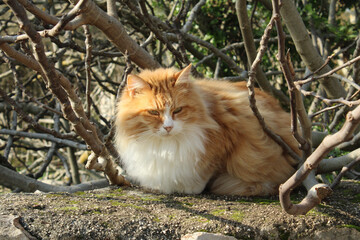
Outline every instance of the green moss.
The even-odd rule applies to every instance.
[[[82,196],[87,195],[85,192],[81,191],[77,192],[75,192],[74,195],[78,196]]]
[[[349,200],[354,203],[359,203],[360,201],[360,193],[358,194],[356,194],[353,199]]]
[[[263,198],[253,198],[251,199],[242,199],[237,201],[237,202],[242,203],[255,203],[263,205],[267,205],[271,204],[278,203],[280,202],[278,200]]]
[[[46,194],[46,197],[49,198],[63,197],[63,195],[59,193],[49,193],[51,194]]]
[[[214,216],[221,217],[226,217],[230,218],[230,219],[235,221],[240,222],[242,221],[245,215],[244,213],[238,210],[232,210],[228,211],[224,209],[217,209],[210,212],[210,214]]]
[[[210,214],[214,215],[215,216],[223,216],[226,210],[224,209],[219,209],[211,211],[210,210]]]
[[[321,211],[318,210],[321,210],[323,208],[330,208],[330,207],[320,204],[319,205],[312,209],[307,213],[306,214],[306,215],[321,216],[325,216],[330,217],[330,215]]]
[[[125,203],[114,200],[111,200],[110,202],[112,206],[128,207],[133,208],[138,210],[147,211],[149,211],[145,208],[140,206],[138,206],[134,204]]]
[[[86,215],[89,214],[102,214],[101,209],[99,208],[95,208],[93,209],[89,209],[82,212],[82,214]]]
[[[123,193],[123,189],[121,188],[117,188],[119,189],[112,189],[112,190],[108,192],[104,192],[95,194],[93,195],[97,198],[117,198],[121,196],[125,195],[125,193]]]
[[[93,195],[97,198],[104,199],[109,198],[113,198],[113,197],[111,193],[101,193]]]
[[[360,226],[352,225],[341,225],[340,227],[352,228],[355,229],[360,232]]]
[[[290,232],[283,230],[279,230],[279,238],[282,240],[288,240],[290,236]]]
[[[111,200],[110,202],[112,206],[121,206],[122,203],[115,200]]]
[[[194,204],[189,202],[182,202],[184,205],[192,207]]]
[[[149,197],[142,197],[141,200],[144,201],[152,201],[159,202],[164,200],[165,199],[161,197],[159,198],[151,196]]]
[[[113,198],[109,195],[111,194],[99,193],[101,194],[95,194],[94,196],[97,198],[103,199],[104,198]]]
[[[239,222],[243,221],[245,214],[242,212],[238,210],[234,210],[236,211],[231,211],[231,215],[230,216],[232,220]]]

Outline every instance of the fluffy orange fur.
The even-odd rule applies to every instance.
[[[278,186],[294,173],[296,165],[296,161],[286,154],[279,145],[272,140],[263,130],[249,106],[248,91],[244,82],[234,83],[223,81],[199,79],[195,80],[191,79],[190,73],[191,65],[180,71],[169,69],[145,70],[137,75],[129,75],[128,84],[117,105],[116,126],[117,130],[115,141],[124,162],[124,166],[129,178],[139,183],[145,187],[155,189],[167,193],[175,192],[200,193],[206,188],[211,192],[218,194],[250,196],[259,195],[269,195],[278,193]],[[293,150],[299,153],[296,142],[293,137],[290,130],[290,115],[283,111],[275,99],[262,91],[256,89],[256,97],[257,105],[268,127],[281,137]]]

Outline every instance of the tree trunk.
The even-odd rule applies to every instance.
[[[296,48],[302,59],[307,67],[313,72],[320,68],[324,63],[324,61],[316,49],[312,44],[309,34],[294,4],[293,0],[283,0],[282,5],[280,9],[280,13],[284,22],[292,37]],[[345,97],[346,93],[343,87],[337,79],[332,77],[328,77],[324,79],[319,81],[324,88],[327,94],[331,98],[336,98]],[[318,74],[323,74],[331,70],[330,66],[325,66]]]

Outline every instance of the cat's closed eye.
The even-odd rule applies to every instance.
[[[155,110],[148,110],[148,112],[150,115],[159,116],[160,115],[159,111]]]
[[[182,111],[182,107],[180,107],[176,108],[173,112],[173,114],[176,114],[181,112]]]

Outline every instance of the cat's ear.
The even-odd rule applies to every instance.
[[[129,74],[127,78],[127,89],[130,96],[131,97],[135,96],[136,94],[141,92],[145,90],[149,90],[151,89],[149,84],[141,78],[139,76],[135,75]]]
[[[175,74],[175,78],[176,80],[175,85],[183,83],[189,83],[191,80],[191,70],[192,66],[190,63],[189,65],[180,71]]]

